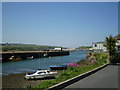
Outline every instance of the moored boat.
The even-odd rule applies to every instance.
[[[2,57],[0,57],[0,60],[2,60]]]
[[[27,59],[33,59],[33,56],[29,56],[31,57],[27,57]]]
[[[50,68],[52,70],[58,70],[67,69],[67,65],[51,65]]]
[[[53,72],[49,70],[38,70],[34,73],[30,74],[26,74],[24,78],[27,79],[37,79],[41,78],[54,77],[57,75],[57,72]]]
[[[19,57],[11,56],[9,59],[9,60],[14,61],[21,60],[21,58]]]

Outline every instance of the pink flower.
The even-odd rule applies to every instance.
[[[73,66],[78,67],[81,66],[75,63],[68,63],[67,65],[68,67]]]
[[[91,61],[90,64],[94,64],[96,61],[96,59],[95,59]]]

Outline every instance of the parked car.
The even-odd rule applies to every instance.
[[[50,77],[55,77],[57,73],[58,72],[52,72],[49,70],[38,70],[34,73],[30,74],[26,74],[24,78],[27,79],[36,79]]]

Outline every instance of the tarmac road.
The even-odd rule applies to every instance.
[[[65,89],[76,88],[118,88],[119,87],[118,84],[118,70],[120,70],[120,65],[108,65],[108,66],[97,72],[83,79],[78,81],[78,82],[72,84],[64,88],[63,90]]]

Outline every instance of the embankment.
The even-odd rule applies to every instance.
[[[26,57],[30,57],[33,56],[34,58],[38,58],[47,57],[58,56],[69,55],[69,51],[18,51],[14,52],[2,52],[2,60],[3,62],[7,61],[11,61],[8,59],[12,56],[19,57],[23,60],[28,58]]]

